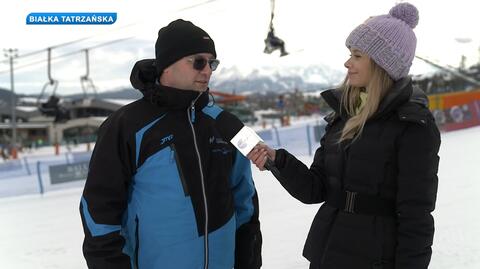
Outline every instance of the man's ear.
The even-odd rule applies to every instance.
[[[170,67],[166,67],[168,68],[163,69],[159,75],[158,73],[158,78],[157,80],[159,84],[163,84],[161,83],[162,81],[162,76],[164,80],[165,79],[164,77],[171,72],[171,68]]]

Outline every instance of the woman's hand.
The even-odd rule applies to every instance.
[[[264,165],[267,159],[268,158],[272,160],[273,162],[275,159],[275,150],[269,147],[263,143],[258,143],[247,156],[247,158],[251,160],[259,169],[259,170],[264,171],[265,169]]]

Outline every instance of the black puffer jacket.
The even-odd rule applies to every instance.
[[[316,268],[327,269],[347,269],[387,268],[406,269],[427,268],[430,261],[434,227],[432,213],[435,205],[438,181],[437,176],[439,157],[440,135],[433,118],[426,105],[428,100],[420,90],[413,89],[409,78],[397,82],[381,103],[376,114],[368,120],[360,137],[354,141],[337,142],[347,119],[340,115],[339,90],[326,91],[322,95],[335,112],[327,117],[328,125],[320,147],[316,152],[310,169],[283,149],[277,150],[275,163],[280,172],[279,181],[292,196],[305,203],[320,203],[326,201],[319,210],[312,224],[304,249],[304,255]],[[335,198],[346,191],[357,193],[355,198],[344,204],[356,213],[349,212],[345,207],[336,206]]]

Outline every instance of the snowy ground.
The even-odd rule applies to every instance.
[[[86,268],[81,251],[83,234],[78,209],[81,187],[73,187],[68,189],[51,191],[42,196],[38,195],[28,195],[0,199],[0,267],[9,269],[42,268],[60,268],[65,269]],[[437,206],[435,213],[436,229],[432,260],[430,268],[441,269],[461,268],[466,269],[480,268],[480,218],[476,211],[479,204],[480,176],[479,162],[480,140],[480,127],[442,134],[441,160],[439,174],[439,188]],[[287,269],[308,268],[308,264],[301,254],[304,242],[312,219],[319,205],[304,205],[290,197],[269,173],[253,169],[260,200],[263,237],[263,268]],[[302,161],[310,164],[311,157],[300,157]]]

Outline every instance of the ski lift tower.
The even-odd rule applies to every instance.
[[[13,62],[14,58],[18,57],[18,51],[19,50],[10,48],[11,49],[4,49],[4,55],[9,59],[10,69],[10,73],[11,95],[11,102],[10,106],[11,110],[11,120],[10,118],[11,124],[12,133],[11,144],[11,151],[10,153],[13,159],[17,159],[17,139],[16,116],[16,99],[14,87],[14,75]]]

